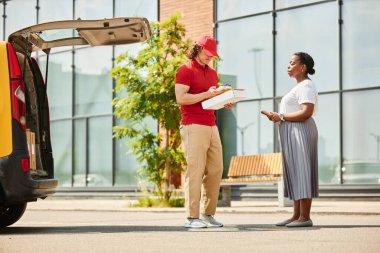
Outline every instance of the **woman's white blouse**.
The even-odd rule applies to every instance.
[[[289,113],[296,112],[301,110],[301,104],[307,103],[311,103],[315,105],[314,107],[313,116],[315,115],[317,107],[318,94],[315,86],[312,80],[306,79],[299,83],[288,92],[281,100],[280,109],[280,113]]]

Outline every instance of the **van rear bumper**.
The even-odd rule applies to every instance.
[[[3,196],[0,197],[2,203],[11,204],[35,201],[39,198],[44,198],[50,195],[55,193],[58,183],[57,179],[33,179],[29,173],[22,170],[20,159],[22,158],[29,157],[25,150],[24,152],[18,152],[17,155],[15,151],[12,155],[6,157],[0,158],[0,184],[2,189]]]

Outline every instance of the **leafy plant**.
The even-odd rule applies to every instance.
[[[118,138],[128,138],[132,151],[136,156],[140,166],[139,171],[140,176],[147,179],[155,185],[156,194],[165,200],[169,201],[173,189],[171,181],[173,171],[180,172],[185,164],[185,157],[180,147],[181,143],[179,131],[179,125],[181,116],[179,107],[176,102],[174,89],[176,72],[181,65],[187,61],[186,55],[191,45],[190,40],[185,40],[185,27],[178,21],[182,16],[178,14],[169,17],[166,21],[151,23],[152,36],[143,43],[143,49],[134,57],[127,52],[116,58],[116,65],[111,72],[116,81],[115,91],[118,97],[113,100],[115,116],[124,120],[125,124],[113,127],[114,136]],[[151,130],[145,122],[150,118],[156,120],[158,131]]]

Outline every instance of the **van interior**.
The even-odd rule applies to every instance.
[[[49,110],[48,101],[46,93],[46,85],[36,60],[21,52],[15,48],[20,67],[23,74],[23,79],[25,86],[26,121],[27,134],[29,132],[34,133],[34,138],[35,146],[34,150],[35,156],[35,160],[34,169],[32,165],[30,171],[32,177],[36,179],[47,178],[54,178],[54,167],[50,135],[49,116]]]

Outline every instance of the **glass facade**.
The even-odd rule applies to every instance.
[[[380,18],[377,14],[380,10],[380,2],[372,0],[357,1],[353,0],[334,1],[276,0],[270,1],[216,0],[216,36],[218,43],[218,50],[221,60],[218,64],[221,82],[229,83],[238,88],[248,89],[248,99],[239,103],[231,112],[218,111],[218,125],[220,126],[224,152],[225,173],[232,155],[251,155],[259,153],[279,152],[278,127],[269,122],[259,114],[261,109],[277,111],[281,97],[295,85],[295,80],[288,77],[287,72],[288,61],[293,53],[300,51],[308,52],[315,60],[315,75],[309,77],[316,83],[319,94],[319,103],[315,117],[319,134],[319,182],[323,185],[358,184],[367,185],[380,183],[380,115],[376,105],[380,98],[380,64],[378,57],[380,50]]]
[[[134,187],[138,184],[136,174],[138,167],[133,154],[128,154],[129,148],[126,144],[126,140],[117,140],[112,138],[112,126],[120,122],[114,119],[111,102],[115,95],[112,91],[114,83],[109,73],[113,66],[113,59],[127,50],[132,54],[136,54],[141,48],[141,43],[123,46],[105,47],[91,47],[85,46],[56,48],[52,50],[49,58],[48,81],[47,89],[50,109],[51,131],[55,170],[55,176],[59,181],[59,187]],[[11,0],[5,2],[1,1],[1,14],[5,10],[5,17],[1,17],[1,34],[4,40],[11,33],[17,30],[34,24],[58,20],[79,19],[96,19],[131,16],[147,17],[149,21],[158,21],[158,1],[146,0],[45,0]],[[39,52],[36,56],[43,74],[46,70],[46,54]],[[152,128],[156,130],[156,122],[148,121]]]

